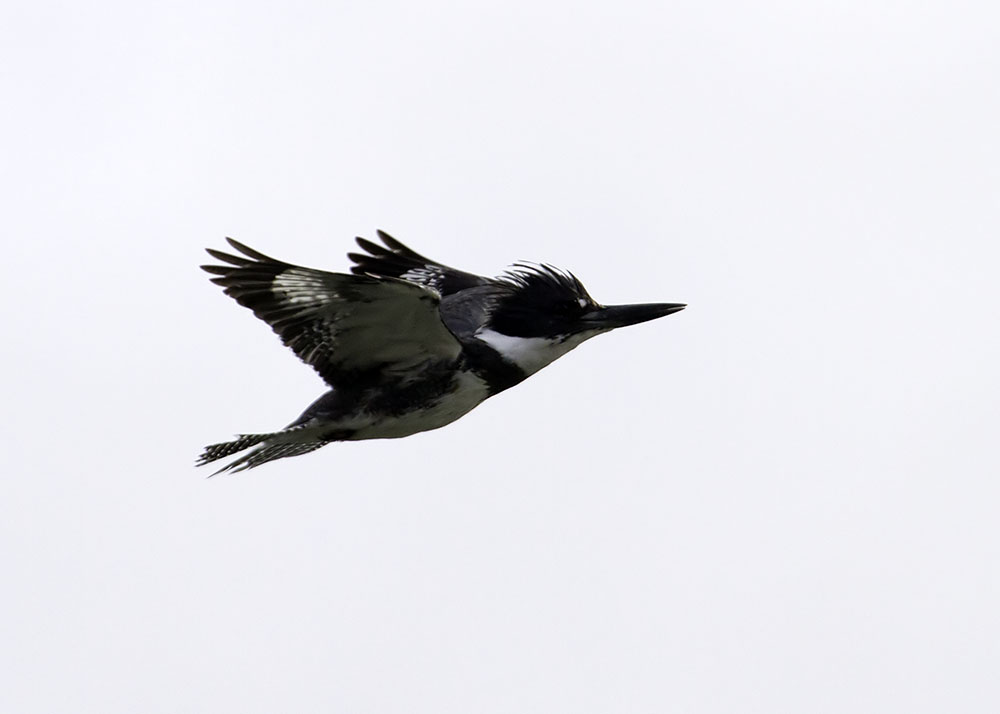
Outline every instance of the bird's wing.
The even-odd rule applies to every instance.
[[[347,257],[357,264],[351,268],[352,272],[359,275],[372,275],[402,279],[432,288],[444,297],[469,288],[491,284],[495,280],[452,268],[418,254],[380,229],[377,233],[385,247],[360,237],[356,239],[358,245],[368,253],[349,253]]]
[[[226,239],[242,256],[209,249],[207,253],[227,265],[206,265],[201,268],[214,275],[212,282],[221,285],[227,294],[267,323],[302,360],[316,369],[326,382],[335,387],[354,381],[363,374],[404,374],[429,362],[456,359],[461,349],[458,341],[442,322],[439,312],[440,295],[432,289],[408,281],[373,276],[338,274],[296,266],[273,259],[231,239]]]

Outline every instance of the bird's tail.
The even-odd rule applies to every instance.
[[[305,454],[324,446],[330,441],[324,440],[314,440],[307,443],[295,443],[280,438],[288,432],[277,432],[266,434],[242,434],[235,440],[207,446],[196,462],[196,466],[202,466],[252,447],[257,447],[215,472],[211,476],[227,471],[237,472],[253,468],[273,460]]]

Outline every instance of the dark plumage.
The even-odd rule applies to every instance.
[[[464,415],[488,397],[514,385],[590,337],[614,328],[653,319],[683,309],[683,304],[663,304],[604,307],[594,301],[576,276],[547,265],[520,263],[499,277],[489,278],[460,271],[418,254],[379,230],[383,246],[358,237],[358,244],[366,253],[350,253],[351,274],[333,273],[297,266],[272,258],[229,238],[228,242],[240,255],[209,249],[208,253],[222,264],[201,266],[224,291],[272,327],[286,345],[318,372],[330,388],[286,428],[273,433],[241,435],[236,440],[207,446],[197,463],[201,465],[251,449],[221,470],[244,470],[275,459],[305,454],[333,441],[400,437],[443,426]]]

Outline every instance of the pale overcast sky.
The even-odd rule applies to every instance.
[[[995,712],[1000,710],[1000,455],[1000,28],[994,2],[510,2],[9,2],[1,12],[5,332],[0,517],[0,711],[36,713],[509,712]],[[447,428],[401,440],[340,444],[243,474],[207,480],[192,464],[204,444],[285,425],[325,388],[249,311],[228,300],[197,267],[228,234],[282,260],[344,271],[353,237],[382,227],[423,253],[471,271],[495,274],[516,259],[546,261],[575,272],[600,302],[688,302],[686,312],[596,339]]]

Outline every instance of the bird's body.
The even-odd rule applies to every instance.
[[[350,274],[329,273],[280,262],[229,239],[241,256],[210,250],[210,254],[227,265],[202,266],[227,293],[264,320],[301,359],[315,368],[331,388],[286,428],[273,433],[242,435],[236,440],[205,447],[199,466],[253,448],[221,470],[253,468],[274,459],[305,454],[334,441],[403,437],[447,425],[468,413],[485,399],[515,385],[595,334],[677,312],[684,305],[660,304],[603,307],[592,300],[576,277],[548,266],[520,264],[498,278],[488,278],[453,269],[419,255],[380,231],[384,247],[359,238],[358,243],[368,254],[348,254],[355,263]]]

